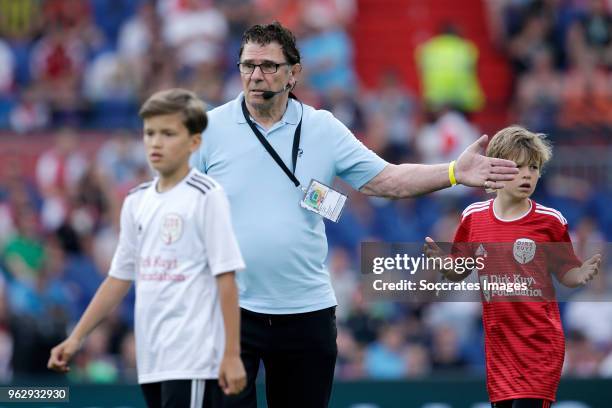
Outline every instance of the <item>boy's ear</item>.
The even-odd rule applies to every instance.
[[[190,134],[191,144],[190,149],[192,153],[194,152],[200,147],[202,139],[202,135],[200,133]]]

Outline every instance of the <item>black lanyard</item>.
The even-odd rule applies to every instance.
[[[296,187],[300,187],[300,182],[295,176],[295,172],[299,147],[302,121],[302,117],[301,117],[294,134],[292,152],[292,158],[293,172],[291,172],[275,150],[261,133],[257,127],[250,118],[250,115],[246,107],[245,99],[243,99],[241,104],[244,117],[251,128],[255,135],[266,150],[284,172],[295,185]]]

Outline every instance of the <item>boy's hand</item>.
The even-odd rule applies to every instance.
[[[425,239],[426,243],[424,245],[423,249],[424,253],[427,257],[428,258],[438,258],[442,257],[443,253],[441,249],[431,237],[426,237]]]
[[[222,360],[219,373],[219,385],[226,395],[238,394],[240,392],[245,388],[247,380],[245,370],[242,361],[238,355],[232,356],[226,356]]]
[[[81,342],[70,337],[52,349],[47,366],[48,368],[57,372],[64,373],[70,371],[69,362],[79,349],[81,345]]]
[[[599,271],[601,264],[601,254],[596,254],[584,262],[580,268],[579,283],[580,285],[584,285],[593,279],[595,275],[597,275]]]

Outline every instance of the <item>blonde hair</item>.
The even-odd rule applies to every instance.
[[[517,163],[518,165],[536,163],[541,168],[552,158],[552,146],[545,134],[531,132],[523,127],[516,125],[512,125],[497,132],[491,140],[487,148],[486,155],[490,157],[512,160],[516,161],[521,160],[526,163]]]

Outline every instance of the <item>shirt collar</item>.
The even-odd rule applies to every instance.
[[[289,97],[288,106],[283,116],[280,121],[281,122],[293,125],[297,125],[299,121],[300,115],[299,106],[298,108],[299,102]],[[234,119],[237,123],[242,124],[246,123],[246,121],[243,114],[241,105],[244,98],[244,94],[242,91],[233,101],[233,113]]]

